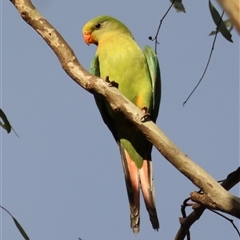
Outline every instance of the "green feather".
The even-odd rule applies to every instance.
[[[152,83],[153,104],[153,111],[151,115],[151,118],[153,122],[157,122],[156,121],[159,111],[161,95],[161,77],[160,73],[159,62],[156,54],[151,47],[147,46],[144,49],[144,53],[146,58],[149,71]]]
[[[133,38],[132,34],[126,26],[114,18],[107,16],[100,16],[87,23],[83,28],[83,32],[91,32],[98,45],[96,55],[93,59],[90,69],[91,73],[104,79],[108,76],[110,80],[119,83],[119,91],[124,95],[132,102],[140,108],[147,107],[151,116],[155,123],[159,110],[161,90],[159,65],[157,57],[153,50],[147,45],[143,52]],[[95,100],[104,122],[112,133],[116,141],[122,145],[136,164],[138,168],[141,168],[143,159],[151,159],[151,152],[152,146],[141,132],[137,130],[133,124],[129,123],[121,113],[116,113],[112,111],[108,103],[103,99],[95,94]]]

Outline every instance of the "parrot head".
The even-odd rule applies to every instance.
[[[133,39],[133,37],[129,29],[122,23],[116,19],[110,16],[99,16],[94,18],[85,24],[82,31],[84,39],[84,40],[87,45],[92,44],[98,45],[98,43],[102,40],[103,40],[113,34],[127,34],[131,36]]]

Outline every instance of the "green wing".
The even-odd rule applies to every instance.
[[[152,112],[151,113],[152,121],[156,123],[156,121],[159,111],[161,95],[161,80],[159,64],[157,56],[151,47],[147,46],[144,49],[144,54],[146,58],[147,63],[149,70],[150,75],[152,84],[153,104]],[[94,94],[95,101],[99,110],[101,115],[104,122],[112,133],[114,137],[117,142],[119,141],[114,125],[112,118],[110,116],[107,111],[106,105],[106,101],[100,96],[96,94]],[[97,56],[95,56],[92,61],[90,67],[90,73],[91,73],[96,76],[100,77],[100,74],[99,61]]]
[[[94,57],[91,63],[90,68],[90,73],[98,77],[100,77],[100,76],[99,61],[97,56],[94,56]]]
[[[147,46],[144,49],[144,54],[146,58],[149,70],[152,83],[153,103],[153,109],[151,115],[152,121],[155,123],[159,112],[160,103],[161,95],[161,82],[160,69],[158,59],[156,54],[151,47]]]
[[[112,118],[110,116],[107,111],[106,105],[106,101],[99,95],[98,94],[94,94],[94,98],[101,115],[104,122],[108,127],[110,131],[111,131],[116,142],[119,142],[113,122]],[[99,61],[97,56],[95,56],[92,61],[90,67],[90,73],[98,77],[100,77],[100,74]]]

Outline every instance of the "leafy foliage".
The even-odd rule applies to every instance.
[[[233,25],[230,19],[226,19],[228,20],[223,21],[225,25],[228,30],[228,31],[232,31],[233,27]],[[217,34],[217,30],[215,30],[213,31],[209,34],[209,36]]]
[[[182,4],[182,0],[170,0],[171,3],[173,3],[173,7],[175,8],[177,12],[182,12],[186,13],[184,5]]]
[[[212,4],[210,0],[209,1],[209,6],[212,17],[215,24],[216,24],[217,30],[216,32],[221,32],[221,33],[228,41],[233,42],[231,32],[230,34],[230,30],[227,29],[226,25],[223,21],[220,15],[213,5]]]

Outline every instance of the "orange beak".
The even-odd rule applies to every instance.
[[[83,35],[84,35],[84,40],[87,45],[92,44],[90,43],[97,44],[97,43],[94,39],[91,33],[92,32],[89,32],[85,31]]]

